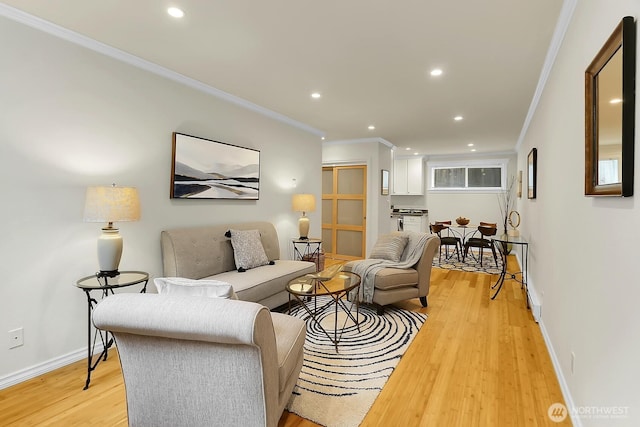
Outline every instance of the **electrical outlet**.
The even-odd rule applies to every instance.
[[[571,364],[570,366],[571,370],[571,374],[573,375],[575,371],[575,353],[573,352],[571,352]]]
[[[9,345],[9,349],[15,348],[24,345],[23,328],[18,328],[13,330],[8,331]]]

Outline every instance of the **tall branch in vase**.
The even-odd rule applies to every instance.
[[[512,211],[515,203],[515,185],[516,181],[514,176],[512,176],[507,179],[507,184],[505,190],[498,194],[498,202],[503,223],[503,229],[505,235],[507,232],[507,226],[509,213]]]

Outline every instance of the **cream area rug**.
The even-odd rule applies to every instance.
[[[355,427],[360,424],[402,356],[425,321],[427,315],[389,306],[382,316],[377,315],[374,307],[361,306],[359,314],[359,330],[352,320],[347,320],[337,351],[333,343],[301,306],[295,306],[290,314],[304,319],[307,323],[307,334],[303,367],[298,381],[287,407],[289,411],[323,426],[332,427]],[[333,305],[318,317],[320,322],[333,337],[334,311]],[[338,315],[339,322],[343,322],[348,316],[340,309]],[[318,297],[318,305],[328,301],[327,297]]]

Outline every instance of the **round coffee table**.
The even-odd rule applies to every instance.
[[[359,330],[359,303],[357,297],[354,302],[346,299],[350,291],[359,289],[361,278],[357,274],[350,272],[339,272],[331,277],[322,277],[321,273],[301,276],[292,280],[286,285],[286,289],[289,294],[289,313],[293,300],[302,306],[316,324],[327,336],[335,346],[338,353],[338,344],[348,320],[352,320]],[[334,315],[333,336],[320,322],[319,316],[333,307]],[[339,328],[338,321],[338,310],[339,306],[347,315]],[[329,301],[318,304],[318,297],[330,296]],[[356,308],[355,317],[352,311],[354,304]]]

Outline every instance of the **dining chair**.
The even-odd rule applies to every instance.
[[[442,246],[445,246],[445,261],[449,259],[453,256],[454,252],[449,255],[449,247],[454,246],[456,255],[459,262],[461,259],[460,254],[462,251],[462,243],[460,237],[453,235],[449,227],[451,225],[451,221],[437,221],[433,224],[430,224],[430,229],[432,233],[437,235],[440,239],[439,258],[440,263],[442,260]]]
[[[491,249],[496,265],[498,268],[497,256],[493,242],[488,238],[497,234],[497,223],[480,222],[480,224],[472,235],[464,244],[463,261],[466,259],[470,247],[477,248],[479,249],[479,256],[480,266],[482,266],[483,260],[483,249]]]

